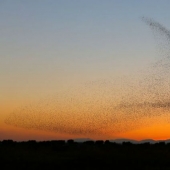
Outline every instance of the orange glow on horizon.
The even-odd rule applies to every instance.
[[[151,109],[147,106],[148,108],[142,106],[136,110],[138,106],[134,106],[135,111],[138,116],[134,120],[133,113],[130,108],[119,108],[115,109],[109,102],[111,98],[109,97],[104,99],[105,103],[96,96],[96,100],[92,100],[93,95],[86,94],[82,94],[77,98],[72,97],[71,100],[68,100],[68,103],[64,103],[65,99],[59,101],[55,99],[51,100],[48,104],[46,101],[39,104],[36,103],[30,106],[28,106],[24,113],[22,109],[14,112],[17,115],[16,120],[18,121],[18,125],[17,127],[13,125],[17,125],[14,121],[13,123],[12,127],[4,123],[6,116],[16,107],[16,103],[11,104],[9,108],[7,103],[1,108],[1,112],[5,114],[0,115],[0,124],[1,128],[0,132],[4,138],[11,138],[17,140],[28,140],[32,138],[39,140],[58,139],[81,138],[101,139],[105,140],[108,139],[125,138],[139,140],[148,138],[157,140],[166,139],[170,138],[170,126],[168,120],[168,110],[163,109],[159,108]],[[65,126],[66,131],[56,131],[52,129],[52,128],[59,123]],[[29,128],[25,128],[22,124],[21,120],[26,121],[26,125]],[[42,128],[36,129],[36,119],[39,124]],[[149,112],[144,116],[140,116],[141,112]],[[49,128],[43,128],[51,122]],[[76,133],[71,133],[75,131],[76,128],[79,131]],[[29,116],[34,118],[27,121]],[[67,119],[64,119],[66,115]],[[83,133],[87,131],[88,133]],[[62,112],[63,118],[61,115]]]

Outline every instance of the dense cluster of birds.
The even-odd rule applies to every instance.
[[[104,135],[117,133],[149,125],[154,118],[164,114],[166,117],[170,109],[170,102],[169,98],[170,94],[170,68],[170,31],[157,22],[152,19],[142,17],[142,20],[151,28],[158,43],[158,51],[162,58],[151,64],[148,69],[140,73],[140,80],[133,78],[128,79],[124,78],[108,80],[101,80],[92,82],[88,82],[76,88],[71,88],[67,91],[59,93],[40,101],[15,110],[6,120],[6,123],[9,124],[25,128],[44,130],[62,133],[87,136],[90,135]]]

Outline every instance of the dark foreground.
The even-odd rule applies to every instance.
[[[69,169],[81,170],[114,169],[127,169],[158,170],[170,169],[170,143],[166,144],[162,142],[154,144],[147,143],[141,144],[133,144],[129,142],[125,142],[121,144],[112,143],[108,141],[102,142],[104,141],[89,141],[81,143],[77,143],[72,140],[64,141],[50,141],[38,142],[34,141],[20,142],[16,142],[9,140],[4,141],[0,142],[0,169],[21,169],[25,170],[30,169]]]

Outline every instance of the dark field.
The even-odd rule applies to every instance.
[[[88,141],[80,143],[74,142],[73,140],[63,141],[48,141],[38,142],[34,141],[20,142],[15,142],[11,140],[5,140],[0,143],[0,167],[3,169],[67,169],[81,169],[86,170],[91,169],[95,170],[100,169],[144,169],[148,170],[152,169],[157,170],[170,169],[170,143],[161,142],[153,144],[148,143],[138,144],[133,144],[129,142],[124,142],[121,144],[114,143],[107,141]]]

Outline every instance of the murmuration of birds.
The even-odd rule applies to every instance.
[[[87,83],[82,85],[77,88],[71,88],[67,91],[57,94],[35,103],[19,108],[11,113],[5,121],[8,124],[29,129],[33,129],[49,131],[60,133],[76,135],[81,135],[85,137],[89,137],[89,135],[103,135],[114,134],[136,129],[152,124],[153,120],[162,116],[168,117],[170,112],[170,75],[170,31],[159,23],[149,18],[143,17],[142,21],[150,27],[153,33],[154,37],[158,43],[158,51],[161,57],[161,58],[152,63],[145,73],[141,72],[140,75],[140,80],[130,77],[130,79],[122,78],[115,81],[115,79],[109,80],[101,80]]]

